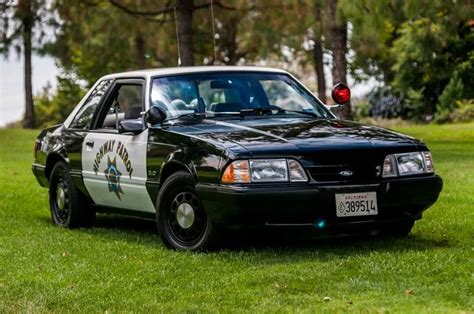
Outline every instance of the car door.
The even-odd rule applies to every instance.
[[[119,125],[122,120],[129,119],[143,120],[141,113],[144,109],[145,81],[140,79],[116,80],[111,91],[97,114],[93,128],[89,131],[84,140],[82,150],[82,172],[84,184],[90,196],[97,205],[144,212],[155,212],[155,207],[146,189],[146,166],[148,131],[145,127],[143,131],[137,134],[119,132]]]
[[[64,141],[64,146],[69,162],[70,174],[76,184],[76,187],[84,193],[87,194],[82,178],[82,148],[84,140],[91,127],[93,119],[111,86],[114,81],[110,79],[104,79],[97,82],[83,102],[79,107],[69,122],[65,120],[63,133]]]

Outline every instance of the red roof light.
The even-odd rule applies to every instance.
[[[340,83],[333,87],[332,93],[332,97],[334,101],[338,104],[344,104],[348,102],[349,102],[351,95],[350,89],[344,84]]]

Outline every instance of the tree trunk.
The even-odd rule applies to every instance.
[[[135,38],[135,42],[137,57],[137,64],[140,69],[144,69],[146,67],[145,48],[145,42],[141,32],[137,32],[137,34]]]
[[[193,20],[194,0],[177,0],[176,2],[178,30],[178,43],[180,51],[181,65],[184,66],[194,66],[193,34]]]
[[[316,73],[318,94],[320,100],[325,104],[327,100],[326,95],[326,85],[324,72],[323,53],[323,44],[322,40],[323,26],[323,20],[321,14],[323,7],[321,1],[315,0],[313,6],[313,10],[315,22],[314,33],[315,33],[314,40],[313,54],[315,73]]]
[[[314,65],[317,81],[318,95],[320,100],[325,104],[327,100],[326,95],[326,84],[324,75],[323,52],[321,40],[316,39],[314,45],[313,49]]]
[[[23,120],[23,127],[27,129],[33,129],[35,126],[35,114],[33,100],[33,91],[31,83],[31,34],[34,22],[33,15],[31,8],[31,0],[23,0],[18,3],[18,8],[21,12],[23,32],[23,56],[25,60],[24,66],[25,102],[25,116]]]
[[[223,61],[226,65],[236,65],[240,58],[240,56],[238,53],[238,43],[237,38],[238,32],[238,28],[240,21],[239,16],[234,15],[223,25],[224,35],[221,40],[224,52],[225,52],[225,57]]]
[[[346,58],[347,48],[347,21],[337,15],[337,0],[328,0],[328,9],[329,19],[331,26],[331,34],[333,58],[332,69],[333,85],[340,83],[347,84],[347,62]],[[340,111],[341,118],[346,119],[350,119],[352,118],[350,102],[349,104],[344,105]]]

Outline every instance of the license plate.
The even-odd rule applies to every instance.
[[[378,215],[377,201],[376,192],[360,192],[362,193],[335,194],[336,206],[336,211],[337,217],[363,216],[374,215]]]

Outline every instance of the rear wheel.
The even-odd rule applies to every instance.
[[[410,220],[408,221],[400,222],[395,224],[391,224],[385,227],[383,231],[384,234],[390,236],[401,237],[409,235],[414,225],[415,221],[414,220]]]
[[[87,199],[75,186],[70,176],[68,167],[65,162],[59,161],[54,166],[51,173],[49,188],[49,199],[51,215],[53,222],[58,226],[71,228],[84,227],[88,227],[93,225],[95,221],[95,211],[90,207]]]
[[[195,190],[195,182],[191,174],[184,171],[180,171],[171,175],[164,183],[159,193],[157,205],[157,227],[164,242],[168,247],[181,250],[200,251],[209,249],[214,239],[214,229],[201,202],[198,197]]]

